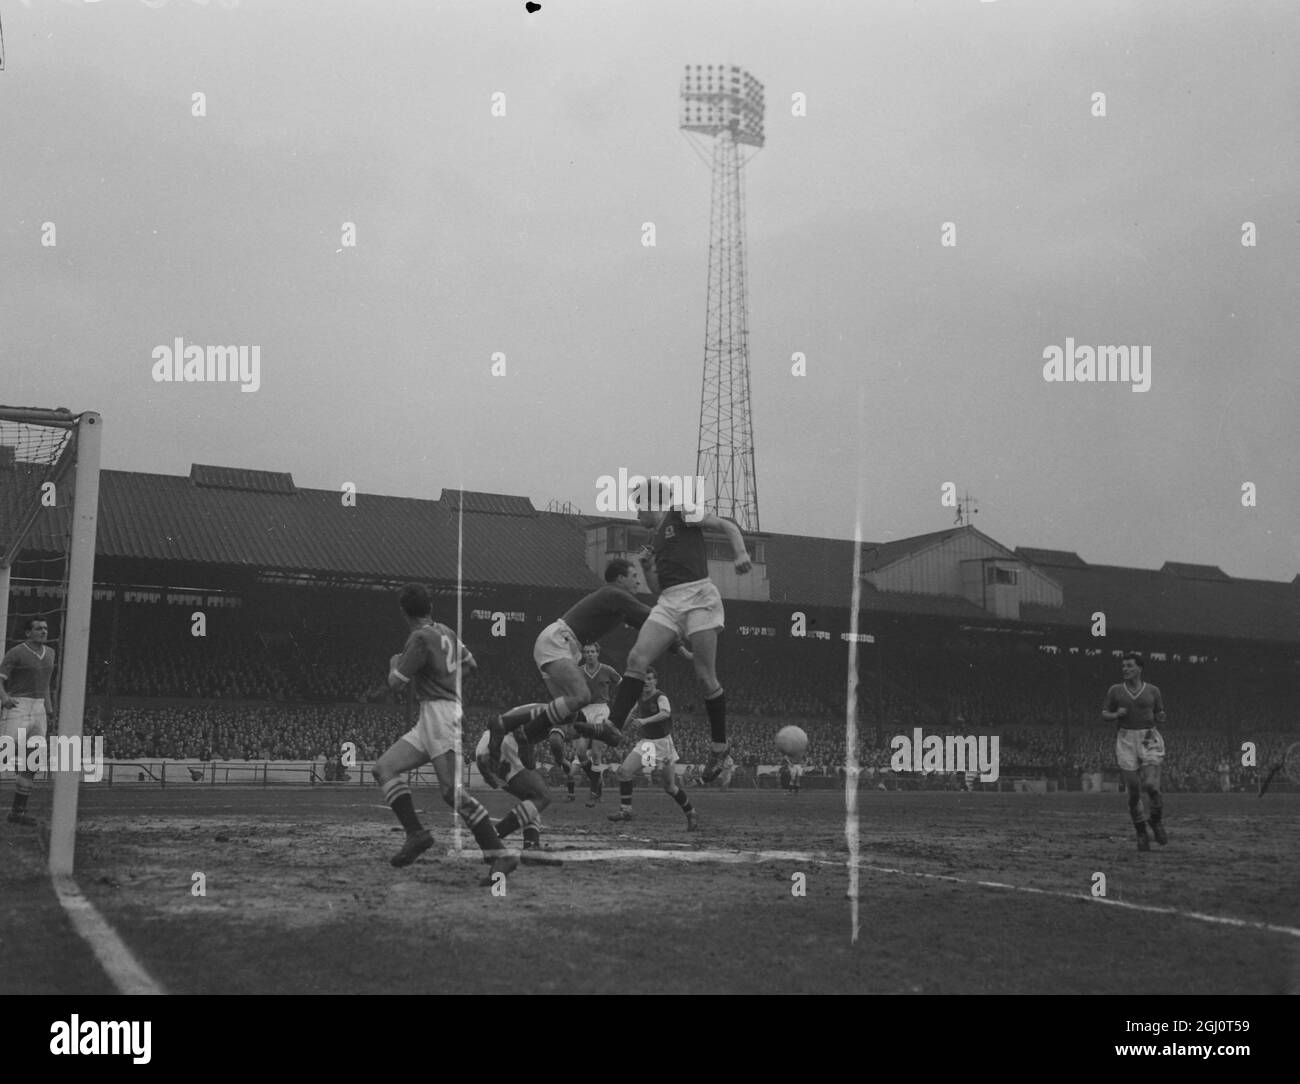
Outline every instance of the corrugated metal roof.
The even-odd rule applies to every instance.
[[[1228,581],[1232,578],[1216,566],[1175,562],[1166,562],[1159,571],[1188,579],[1220,581]]]
[[[463,500],[465,513],[474,513],[521,516],[535,516],[537,511],[528,497],[493,494],[475,491],[464,491],[444,487],[440,499],[445,506],[453,510],[459,508]]]
[[[457,577],[457,511],[440,502],[358,493],[354,507],[344,506],[342,492],[301,489],[289,494],[197,486],[191,478],[106,470],[101,473],[97,553],[102,557],[188,562],[269,570],[422,581],[454,581]],[[589,588],[600,581],[585,566],[585,535],[574,517],[534,514],[527,518],[465,512],[462,578],[468,582]],[[29,547],[58,553],[66,512],[53,509],[40,514]]]
[[[1022,605],[1021,620],[1084,629],[1091,625],[1093,612],[1105,612],[1108,629],[1296,642],[1300,637],[1300,595],[1287,585],[1268,581],[1235,579],[1224,582],[1182,579],[1156,571],[1106,566],[1090,566],[1085,569],[1053,568],[1053,576],[1062,583],[1064,600],[1062,608]]]
[[[944,541],[967,528],[963,527],[955,527],[948,529],[881,544],[865,545],[862,566],[864,572],[883,568],[909,555]]]
[[[831,606],[848,606],[852,588],[853,574],[853,541],[776,534],[764,535],[770,600],[776,602]]]
[[[273,493],[293,494],[296,490],[291,474],[285,473],[197,464],[192,464],[190,480],[200,486]]]
[[[1078,554],[1072,551],[1027,547],[1016,547],[1014,553],[1035,564],[1042,566],[1086,568],[1087,564]]]
[[[103,558],[170,561],[338,577],[450,582],[457,579],[457,503],[359,494],[354,508],[343,505],[342,492],[299,489],[290,494],[198,485],[193,478],[106,470],[101,472],[98,553]],[[1022,605],[1021,621],[1086,629],[1094,611],[1103,610],[1113,629],[1297,642],[1300,638],[1300,591],[1295,583],[1195,577],[1152,571],[1045,559],[1065,594],[1062,608]],[[586,568],[585,528],[601,518],[535,511],[525,498],[466,494],[462,577],[465,583],[591,589],[600,579]],[[771,602],[839,607],[852,604],[853,542],[846,540],[763,534]],[[880,592],[863,581],[863,609],[923,615],[986,618],[990,615],[961,597]],[[41,509],[26,548],[47,552],[62,551],[67,508]],[[875,546],[876,560],[887,562],[934,544],[963,527]],[[1020,549],[1026,560],[1063,551]],[[1173,566],[1217,571],[1214,566]]]

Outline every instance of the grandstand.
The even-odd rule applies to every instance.
[[[404,706],[393,703],[384,681],[386,660],[404,636],[390,589],[410,580],[434,586],[441,620],[454,622],[459,584],[465,635],[482,664],[465,689],[471,727],[505,705],[535,699],[538,685],[530,651],[535,633],[599,580],[609,557],[635,555],[645,536],[633,521],[540,511],[525,497],[452,490],[431,501],[361,494],[352,507],[337,492],[299,488],[287,473],[194,465],[188,476],[102,471],[87,731],[105,734],[109,757],[313,760],[352,740],[362,758],[373,757],[406,727]],[[1143,649],[1170,705],[1172,741],[1166,771],[1170,789],[1219,789],[1218,762],[1246,738],[1272,746],[1293,728],[1300,695],[1300,577],[1288,583],[1234,579],[1215,567],[1167,562],[1159,571],[1092,565],[1073,552],[1005,546],[968,525],[903,540],[863,544],[859,718],[867,776],[887,786],[889,736],[921,725],[1003,735],[1003,775],[1048,778],[1053,786],[1078,787],[1083,773],[1112,774],[1111,733],[1097,722],[1101,696],[1116,676],[1116,651]],[[710,572],[727,601],[729,632],[719,666],[731,707],[736,760],[752,771],[777,759],[771,740],[779,722],[798,720],[813,738],[808,759],[813,776],[837,781],[842,776],[852,543],[764,532],[749,539],[755,571],[738,578],[723,540],[710,544]],[[14,568],[12,615],[45,610],[61,586],[42,577],[67,533],[61,509],[43,509]],[[687,762],[705,756],[703,708],[686,666],[667,665],[662,680],[681,717],[679,745]],[[605,644],[605,660],[620,666],[633,639],[626,629]],[[1232,757],[1232,787],[1252,787],[1255,777]],[[1106,614],[1106,638],[1090,634],[1097,612]],[[457,536],[463,526],[463,567],[457,568]],[[193,635],[196,613],[203,614],[203,637]]]

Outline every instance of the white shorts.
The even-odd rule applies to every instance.
[[[580,712],[589,724],[596,725],[607,721],[610,715],[610,705],[606,703],[595,703],[584,706]]]
[[[1136,771],[1141,767],[1153,766],[1158,768],[1162,763],[1166,752],[1162,736],[1154,727],[1139,729],[1121,729],[1117,731],[1116,748],[1116,755],[1119,768],[1123,771]]]
[[[9,737],[17,744],[19,737],[19,729],[24,730],[26,739],[36,736],[44,737],[47,732],[47,718],[43,698],[12,697],[18,703],[12,708],[0,710],[0,737]]]
[[[420,702],[420,714],[416,725],[402,738],[432,760],[457,748],[461,737],[461,707],[457,702],[448,700],[428,700]]]
[[[717,587],[708,578],[667,588],[660,594],[657,602],[647,619],[676,631],[680,637],[687,639],[695,633],[712,629],[722,630],[726,625],[722,599]]]
[[[581,646],[576,637],[563,620],[556,620],[546,627],[538,636],[535,642],[533,658],[538,668],[544,672],[544,667],[551,662],[567,659],[577,664],[582,660]]]
[[[624,764],[630,764],[634,758],[639,762],[641,768],[650,771],[678,761],[678,755],[671,735],[656,739],[640,739],[636,741],[632,750],[625,759]]]
[[[516,734],[512,732],[506,735],[502,743],[500,757],[500,763],[506,767],[506,775],[502,781],[505,785],[519,773],[526,770],[526,766],[521,762]],[[475,751],[476,758],[482,758],[488,755],[490,739],[490,732],[485,731],[481,737]]]

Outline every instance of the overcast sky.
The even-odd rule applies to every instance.
[[[977,527],[1002,543],[1076,550],[1089,562],[1157,568],[1167,559],[1219,565],[1233,575],[1289,581],[1300,569],[1300,150],[1300,5],[1280,3],[750,0],[547,1],[531,16],[520,2],[172,0],[2,0],[6,70],[0,73],[0,402],[99,410],[105,417],[104,467],[185,475],[192,461],[290,472],[301,486],[435,498],[446,485],[566,501],[594,513],[597,478],[619,470],[693,474],[702,372],[710,176],[676,121],[684,64],[740,63],[766,86],[766,145],[746,166],[751,367],[759,506],[764,530],[851,538],[860,475],[865,538],[880,542],[949,526],[942,482],[978,497]],[[260,389],[153,381],[153,351],[180,336],[189,344],[260,346]],[[1151,347],[1150,386],[1045,382],[1044,349],[1075,343]],[[1258,507],[1242,508],[1242,483],[1256,484]],[[790,374],[795,351],[807,355],[807,376]],[[955,223],[956,247],[940,245],[943,223]],[[342,246],[343,223],[356,223],[356,247]],[[506,376],[490,374],[494,352],[506,354]],[[1258,245],[1242,245],[1244,222],[1256,224]],[[45,222],[55,223],[57,246],[41,245]]]

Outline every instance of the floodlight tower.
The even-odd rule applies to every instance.
[[[733,518],[746,532],[759,530],[759,522],[750,401],[744,216],[742,168],[763,144],[763,85],[737,65],[686,65],[681,94],[681,130],[690,135],[712,137],[712,188],[705,348],[696,472],[706,480],[710,511]]]

